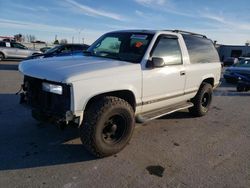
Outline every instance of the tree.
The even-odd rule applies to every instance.
[[[250,42],[248,39],[245,44],[247,46],[249,46]]]
[[[54,42],[54,44],[59,44],[59,41],[56,39]]]
[[[32,42],[36,40],[36,37],[34,35],[28,34],[27,34],[25,38],[26,38],[27,42]]]
[[[19,33],[19,34],[14,35],[14,39],[18,42],[22,42],[22,37],[23,35]]]
[[[67,39],[61,39],[60,42],[60,44],[67,44],[68,43]]]

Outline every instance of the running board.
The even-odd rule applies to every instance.
[[[178,104],[176,105],[163,108],[162,108],[152,111],[137,115],[136,118],[136,122],[139,123],[144,123],[151,120],[156,119],[158,118],[177,111],[185,109],[192,107],[193,107],[193,103],[189,102],[185,102],[185,103]]]

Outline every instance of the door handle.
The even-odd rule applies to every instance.
[[[183,76],[187,73],[184,71],[180,71],[180,75]]]

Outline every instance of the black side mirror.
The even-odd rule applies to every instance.
[[[152,57],[151,66],[157,68],[164,67],[165,65],[164,59],[162,58],[156,57]]]

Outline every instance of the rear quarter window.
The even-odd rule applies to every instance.
[[[218,53],[213,44],[211,40],[204,38],[199,37],[190,35],[183,35],[184,40],[186,44],[190,59],[190,62],[193,63],[204,63],[219,62],[219,58]]]

